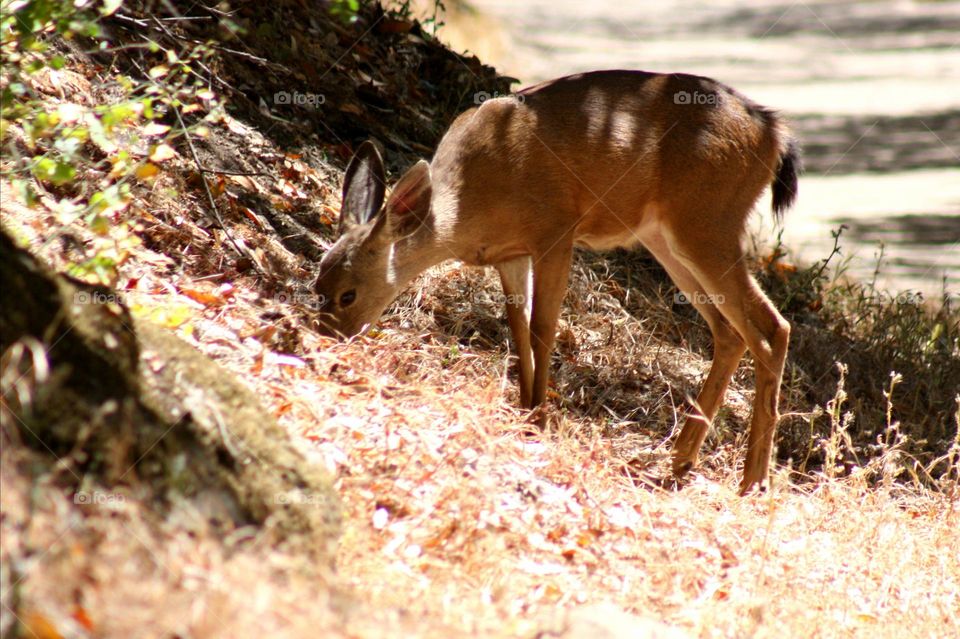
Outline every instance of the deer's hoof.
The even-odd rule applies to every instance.
[[[693,468],[695,464],[695,460],[692,460],[684,458],[677,458],[675,457],[672,462],[672,471],[675,479],[681,479],[689,473]]]
[[[741,483],[739,493],[741,497],[753,494],[762,494],[766,492],[767,488],[765,478],[761,477],[757,478],[751,478],[745,475]]]

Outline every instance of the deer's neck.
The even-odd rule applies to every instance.
[[[457,256],[439,240],[433,230],[424,225],[417,231],[410,236],[397,241],[391,247],[388,262],[387,278],[390,283],[398,288],[402,288],[414,278],[429,268]]]

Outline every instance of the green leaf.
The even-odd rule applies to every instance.
[[[95,118],[90,118],[89,123],[89,136],[91,140],[95,144],[105,153],[110,154],[116,152],[116,146],[107,135],[99,119]]]
[[[58,186],[65,184],[73,180],[76,175],[76,169],[71,165],[66,162],[45,156],[37,159],[32,168],[32,172],[39,180],[48,182]]]
[[[101,15],[106,16],[111,15],[119,9],[123,2],[123,0],[104,0],[103,5],[100,10]]]
[[[90,229],[95,233],[99,235],[106,235],[110,229],[110,223],[109,219],[102,215],[98,214],[92,217],[89,222]]]
[[[36,205],[37,201],[36,193],[30,180],[16,179],[11,181],[12,186],[19,196],[19,198],[27,206],[31,208]]]
[[[129,120],[135,120],[139,109],[135,109],[130,102],[121,102],[102,109],[101,114],[101,119],[105,132],[110,133],[114,127]]]
[[[157,65],[148,70],[148,74],[150,78],[156,80],[161,78],[166,75],[169,71],[169,67],[165,65]]]
[[[76,176],[77,170],[70,164],[63,161],[57,161],[54,172],[50,179],[52,183],[59,186],[71,182]]]
[[[108,215],[122,210],[127,206],[127,202],[125,198],[129,191],[128,187],[122,190],[116,185],[111,185],[102,191],[96,192],[90,197],[89,204],[89,208],[91,212],[86,219],[87,223],[92,225],[97,216]]]

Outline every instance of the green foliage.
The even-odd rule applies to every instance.
[[[361,7],[361,0],[332,0],[329,11],[331,15],[345,23],[350,23],[355,22]]]
[[[826,379],[832,378],[830,367],[841,364],[839,386],[843,393],[826,404],[827,413],[812,415],[806,438],[808,442],[823,434],[848,433],[855,441],[834,449],[824,448],[825,469],[838,449],[850,452],[850,456],[870,456],[878,437],[886,441],[896,430],[896,447],[924,459],[926,473],[936,477],[948,468],[937,454],[945,451],[956,434],[957,389],[960,385],[960,309],[955,295],[944,294],[941,300],[928,300],[916,291],[892,293],[871,282],[852,281],[845,276],[846,263],[832,264],[839,254],[841,228],[834,232],[835,247],[826,258],[804,269],[783,262],[784,251],[777,247],[770,258],[765,260],[760,275],[764,287],[795,328],[791,350],[801,406],[810,400],[818,401]],[[798,427],[794,443],[782,444],[803,459],[803,432]],[[857,419],[850,424],[838,406],[848,401]],[[883,382],[890,374],[890,386],[884,389]],[[892,450],[893,446],[888,440],[882,450]],[[882,267],[882,253],[877,265],[878,274]],[[906,464],[907,457],[897,457]],[[818,336],[810,339],[811,330]],[[790,433],[789,426],[780,432]]]
[[[433,12],[432,15],[424,20],[424,25],[429,28],[431,33],[435,36],[438,29],[444,25],[443,21],[439,17],[445,12],[445,7],[442,0],[434,0]]]
[[[330,15],[345,23],[352,23],[356,21],[361,9],[365,6],[371,4],[371,0],[331,0],[329,7]],[[446,9],[442,0],[433,0],[433,9],[431,14],[423,18],[424,35],[436,35],[437,30],[444,24],[440,18]],[[387,15],[394,16],[404,20],[413,20],[413,12],[410,5],[410,0],[404,0],[402,3],[388,5]]]
[[[91,105],[92,100],[77,102],[52,98],[43,87],[52,72],[62,70],[68,63],[57,43],[70,39],[93,55],[115,48],[100,22],[121,8],[122,0],[87,2],[75,0],[1,0],[0,47],[5,62],[0,80],[0,126],[4,155],[14,161],[6,164],[2,177],[10,183],[19,200],[31,207],[41,201],[57,215],[61,224],[84,223],[97,238],[91,256],[71,269],[74,275],[103,284],[113,284],[130,247],[136,243],[133,222],[126,213],[135,185],[155,181],[160,164],[174,157],[172,144],[185,133],[204,134],[203,120],[214,121],[220,117],[220,104],[204,78],[196,70],[211,54],[210,46],[190,44],[181,50],[166,49],[144,35],[143,41],[123,48],[142,48],[153,63],[139,80],[118,73],[108,79],[110,103]],[[205,113],[201,121],[184,129],[162,123],[179,121],[174,114]]]

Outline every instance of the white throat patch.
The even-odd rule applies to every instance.
[[[389,249],[387,259],[387,265],[386,280],[389,285],[396,285],[397,281],[396,264],[396,243],[391,243]]]

